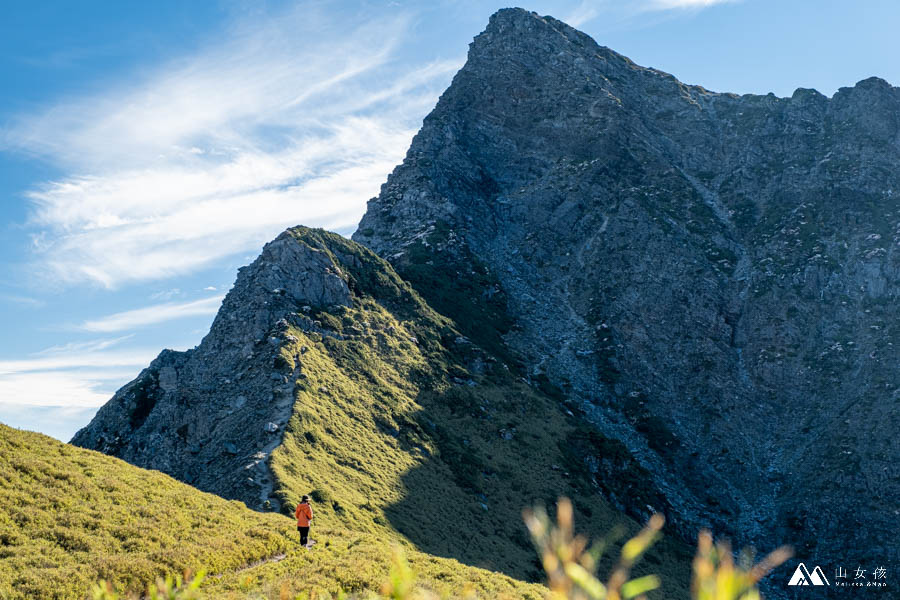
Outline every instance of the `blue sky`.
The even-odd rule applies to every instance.
[[[0,27],[0,292],[0,422],[69,439],[119,387],[134,377],[162,348],[187,349],[199,343],[240,266],[251,261],[266,241],[298,222],[349,234],[394,165],[402,159],[413,133],[464,60],[467,45],[501,4],[460,0],[420,2],[188,2],[159,0],[155,2],[70,2],[14,3],[5,7]],[[638,63],[671,72],[681,80],[718,91],[790,95],[796,87],[813,87],[827,95],[874,74],[900,85],[899,2],[868,0],[863,2],[674,0],[590,1],[523,3],[523,7],[565,20]]]

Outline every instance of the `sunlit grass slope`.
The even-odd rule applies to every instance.
[[[159,575],[205,569],[211,574],[203,588],[214,598],[279,598],[282,588],[295,592],[317,590],[328,592],[378,590],[389,572],[392,542],[382,536],[351,532],[345,528],[317,527],[315,538],[320,541],[312,552],[298,547],[293,520],[282,515],[253,512],[242,504],[199,491],[158,472],[143,470],[102,454],[62,444],[44,435],[16,430],[0,425],[0,599],[85,599],[93,582],[105,578],[124,591],[141,591]],[[539,598],[542,588],[519,583],[507,577],[407,550],[408,557],[425,583],[436,590],[459,591],[469,583],[486,594]]]
[[[46,436],[0,427],[0,597],[47,598],[79,598],[99,576],[124,587],[139,587],[162,573],[205,567],[213,571],[225,571],[286,550],[291,521],[274,514],[258,514],[247,510],[242,504],[202,493],[160,473],[143,470],[113,458],[60,443]]]
[[[354,532],[327,530],[316,535],[320,543],[309,551],[296,548],[288,553],[283,561],[270,563],[242,571],[232,572],[220,578],[207,581],[203,589],[206,593],[205,598],[232,600],[247,598],[281,599],[310,597],[314,592],[335,594],[335,589],[364,597],[363,591],[381,591],[390,574],[393,554],[392,543],[379,536]],[[475,592],[478,598],[504,600],[543,600],[548,590],[542,585],[524,583],[502,574],[464,565],[454,560],[436,557],[406,548],[404,553],[423,588],[431,590],[440,596],[463,599],[468,591]],[[329,597],[316,594],[321,598]]]

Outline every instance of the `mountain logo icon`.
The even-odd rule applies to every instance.
[[[788,586],[805,586],[812,585],[816,586],[831,585],[828,581],[820,567],[817,565],[811,573],[803,563],[800,563],[789,580]]]

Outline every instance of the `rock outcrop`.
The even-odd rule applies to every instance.
[[[466,287],[478,272],[482,285],[470,297],[503,303],[508,322],[496,334],[523,358],[530,378],[557,387],[598,430],[623,442],[650,473],[669,506],[663,507],[689,537],[702,525],[760,547],[792,542],[803,559],[896,562],[900,557],[900,450],[894,434],[900,424],[900,329],[896,317],[900,272],[900,90],[875,77],[827,96],[800,88],[790,98],[716,93],[635,64],[558,20],[517,9],[500,10],[471,45],[468,60],[415,137],[407,155],[370,204],[353,238],[381,254],[431,302],[453,318],[471,307],[442,301],[447,291],[432,284],[443,275]]]
[[[184,352],[165,350],[133,381],[121,389],[73,439],[73,444],[111,454],[142,467],[163,471],[183,481],[230,498],[241,499],[254,508],[279,506],[273,494],[273,479],[267,467],[267,457],[281,442],[283,428],[293,413],[295,384],[304,377],[298,362],[291,366],[281,354],[290,323],[312,330],[320,329],[306,314],[314,308],[350,305],[350,291],[341,270],[324,250],[299,241],[288,231],[269,243],[254,263],[241,269],[210,330],[197,348]]]

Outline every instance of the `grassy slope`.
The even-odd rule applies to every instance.
[[[311,552],[297,548],[294,521],[281,515],[257,513],[238,503],[199,491],[157,472],[143,470],[102,454],[65,445],[43,435],[19,431],[0,425],[0,599],[58,599],[84,598],[92,582],[105,577],[125,589],[137,590],[160,574],[205,567],[213,574],[205,588],[215,598],[244,598],[250,590],[254,597],[278,598],[282,587],[292,591],[319,589],[329,591],[379,589],[388,571],[390,548],[381,537],[322,526],[316,533],[321,543]],[[468,581],[489,594],[538,598],[541,587],[522,584],[503,576],[409,550],[410,563],[422,574],[423,580],[439,590],[460,590]],[[248,565],[286,552],[285,560],[246,569]]]
[[[355,296],[353,306],[315,309],[312,317],[341,338],[291,328],[296,340],[282,349],[284,359],[293,366],[298,359],[307,377],[298,388],[295,408],[282,445],[271,458],[277,492],[287,506],[294,506],[302,493],[312,492],[322,525],[405,538],[421,550],[524,579],[543,580],[521,520],[521,508],[536,503],[552,504],[559,495],[571,496],[576,506],[578,528],[596,538],[617,526],[632,534],[639,526],[606,503],[585,467],[567,458],[568,441],[582,434],[575,419],[567,415],[559,400],[525,384],[503,364],[462,339],[454,322],[434,312],[386,263],[364,248],[328,232],[297,229],[294,234],[301,242],[331,252],[349,278]],[[690,549],[669,538],[649,557],[644,569],[662,574],[669,597],[686,596]]]

